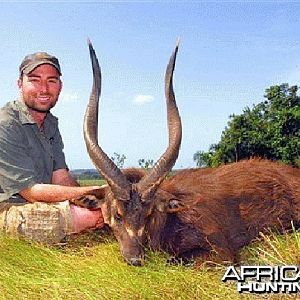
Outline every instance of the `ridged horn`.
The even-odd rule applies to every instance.
[[[153,168],[137,185],[137,188],[142,195],[142,199],[147,199],[152,198],[153,194],[156,190],[165,177],[173,167],[176,161],[178,156],[181,143],[182,134],[182,130],[181,121],[178,109],[176,103],[175,96],[173,88],[173,75],[179,44],[179,39],[171,56],[168,64],[166,69],[165,78],[165,93],[167,109],[168,130],[169,136],[169,145],[164,153],[155,164]]]
[[[93,86],[89,101],[84,118],[84,127],[83,129],[85,141],[88,153],[93,163],[99,172],[108,183],[114,195],[121,200],[128,200],[130,195],[130,185],[123,173],[106,154],[98,144],[98,113],[99,99],[101,92],[101,71],[95,51],[90,40],[88,40],[89,49],[93,72]]]

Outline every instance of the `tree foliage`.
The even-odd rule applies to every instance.
[[[114,162],[117,167],[121,169],[122,167],[123,169],[124,163],[127,157],[123,154],[120,154],[115,152],[114,152],[112,157],[111,155],[111,160]]]
[[[194,154],[194,159],[198,167],[208,166],[213,167],[225,163],[233,162],[253,157],[258,157],[267,158],[273,160],[279,160],[285,163],[300,167],[300,98],[297,94],[298,87],[285,84],[280,84],[266,89],[265,100],[252,108],[246,107],[241,115],[231,115],[227,126],[223,132],[219,143],[211,145],[208,152],[199,151]]]
[[[139,159],[138,162],[140,168],[144,168],[146,170],[153,168],[154,164],[154,160],[152,159],[147,159],[141,158],[143,159]]]

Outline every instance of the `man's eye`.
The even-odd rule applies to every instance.
[[[47,82],[57,84],[58,82],[58,80],[53,79],[51,80],[50,80]]]

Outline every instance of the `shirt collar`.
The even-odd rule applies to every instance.
[[[28,108],[22,99],[21,98],[17,100],[19,101],[14,102],[19,112],[19,118],[22,124],[34,124],[36,123],[29,112]]]

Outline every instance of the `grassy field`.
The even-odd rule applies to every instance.
[[[7,299],[200,299],[207,294],[206,299],[219,299],[221,293],[221,298],[225,299],[234,291],[229,287],[220,285],[221,271],[207,271],[175,266],[167,266],[165,262],[166,256],[160,253],[149,253],[147,264],[143,268],[131,267],[124,263],[119,253],[118,245],[110,238],[98,242],[95,237],[90,235],[70,242],[69,246],[62,248],[51,248],[4,236],[0,236],[0,263],[1,267],[0,278],[0,299]]]
[[[166,263],[168,256],[163,253],[147,252],[147,258],[145,266],[141,267],[128,266],[121,257],[117,243],[107,230],[102,229],[97,231],[70,237],[66,244],[56,247],[50,247],[0,234],[0,299],[27,300],[44,299],[48,300],[57,299],[83,300],[100,299],[157,299],[161,300],[174,299],[190,300],[197,299],[223,299],[227,300],[244,299],[300,299],[297,295],[256,295],[238,294],[235,283],[223,283],[221,279],[226,271],[226,266],[205,267],[197,268],[193,266],[187,267],[170,265]],[[255,242],[241,252],[241,265],[300,265],[300,234],[294,230],[292,233],[280,235],[273,234],[261,236],[259,241]],[[93,184],[100,185],[99,181],[85,181],[80,184]]]
[[[87,179],[83,180],[78,180],[79,184],[82,186],[87,186],[100,185],[100,186],[106,183],[106,181],[101,179],[100,180],[94,179]]]
[[[223,266],[195,268],[196,267],[171,266],[166,264],[167,254],[147,252],[147,261],[145,267],[132,267],[127,265],[121,257],[118,246],[113,237],[103,230],[98,232],[89,233],[72,237],[67,244],[59,247],[51,247],[6,236],[0,234],[0,299],[119,299],[229,299],[300,299],[295,296],[279,295],[241,295],[236,292],[236,284],[223,283],[221,279],[227,269]],[[242,264],[256,264],[271,265],[293,264],[299,265],[300,242],[300,235],[296,232],[280,236],[274,235],[261,237],[262,241],[253,244],[242,252]]]

